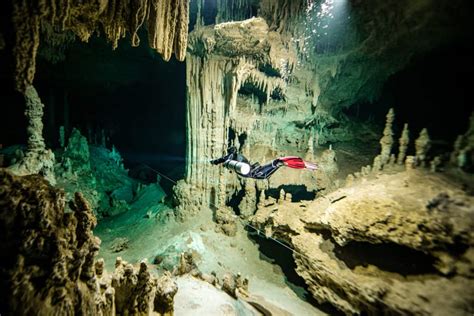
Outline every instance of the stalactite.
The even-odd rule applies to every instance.
[[[204,8],[205,0],[196,0],[197,6],[196,21],[194,26],[194,30],[198,29],[199,28],[204,25],[204,21],[202,13],[202,11]]]
[[[214,208],[213,204],[217,203],[223,208],[222,199],[214,200],[226,191],[234,193],[242,187],[233,175],[223,168],[197,162],[222,156],[227,150],[230,129],[239,134],[246,133],[250,138],[250,130],[253,124],[257,122],[253,119],[242,124],[236,125],[238,92],[245,83],[249,83],[266,94],[268,103],[273,92],[278,89],[280,93],[285,94],[287,84],[285,80],[276,76],[268,76],[259,69],[265,66],[281,71],[282,59],[289,60],[294,53],[282,44],[282,40],[277,33],[269,32],[266,22],[259,17],[245,21],[224,23],[213,27],[202,27],[195,31],[189,41],[189,52],[186,58],[187,97],[187,114],[186,118],[187,138],[186,170],[185,181],[181,181],[175,189],[175,196],[179,205],[177,211],[180,217],[194,214],[204,209]],[[256,204],[256,186],[248,188],[254,200],[251,204]],[[248,155],[249,146],[242,146],[241,151],[244,155]],[[273,128],[262,124],[259,128]],[[226,186],[218,185],[225,182]],[[292,64],[288,61],[285,65]]]
[[[132,34],[132,46],[139,46],[140,40],[137,34],[138,30],[143,24],[148,13],[148,0],[137,0],[131,2],[133,16],[131,17],[131,21],[130,30]]]
[[[150,46],[159,52],[167,62],[174,51],[177,60],[184,61],[187,45],[189,0],[140,0],[132,1],[114,0],[106,1],[84,0],[40,0],[36,2],[22,0],[13,2],[13,23],[15,30],[15,43],[13,50],[15,57],[15,71],[14,75],[17,90],[24,91],[27,85],[32,83],[35,71],[35,61],[40,39],[40,26],[43,21],[47,21],[53,27],[61,27],[63,31],[70,30],[83,41],[87,41],[94,32],[102,28],[108,40],[112,43],[112,47],[116,48],[120,39],[130,33],[132,46],[139,45],[140,40],[137,34],[138,29],[146,22],[148,28]]]
[[[19,91],[25,91],[27,86],[33,82],[36,65],[36,55],[39,45],[40,17],[37,15],[32,13],[33,11],[32,4],[27,0],[20,1],[15,1],[13,9],[13,23],[16,31],[15,42],[13,49],[13,53],[15,60],[15,79],[16,89]]]
[[[293,33],[293,28],[296,27],[296,21],[300,16],[302,12],[306,9],[308,0],[261,0],[260,7],[261,13],[266,19],[269,23],[271,29],[280,32],[280,33],[285,32]]]
[[[185,57],[186,47],[188,22],[188,0],[151,0],[148,22],[148,29],[150,46],[158,51],[162,55],[164,60],[168,61],[171,57],[172,52],[174,51],[178,60],[184,60]]]
[[[230,21],[239,21],[247,19],[252,16],[252,8],[253,0],[217,0],[216,6],[217,8],[217,13],[215,21],[216,25],[217,24]]]

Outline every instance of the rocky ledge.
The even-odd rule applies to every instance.
[[[461,186],[439,174],[429,173],[424,170],[410,170],[393,174],[379,174],[362,178],[325,196],[312,201],[293,202],[289,199],[281,198],[277,200],[268,198],[261,202],[252,222],[269,236],[280,239],[295,249],[294,254],[298,274],[304,278],[313,296],[320,302],[328,302],[347,314],[376,313],[454,315],[472,314],[474,310],[474,281],[474,197],[466,194]]]

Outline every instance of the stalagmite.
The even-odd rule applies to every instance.
[[[381,171],[383,166],[382,163],[381,155],[377,155],[374,159],[372,167],[372,171],[375,172]]]
[[[399,139],[399,151],[398,155],[397,162],[399,165],[403,164],[406,154],[409,142],[409,135],[408,124],[405,123],[404,126],[401,137]]]
[[[307,155],[310,157],[308,158],[313,158],[314,156],[314,140],[313,135],[311,135],[308,140],[308,144]]]
[[[465,134],[458,136],[454,144],[453,151],[450,156],[450,160],[451,164],[455,165],[460,168],[466,170],[470,168],[472,169],[474,165],[474,113],[472,113],[470,117],[469,125],[468,129]]]
[[[26,89],[24,94],[26,106],[25,115],[28,121],[27,134],[28,132],[27,150],[25,155],[22,160],[9,167],[12,172],[18,175],[40,174],[46,178],[53,186],[56,182],[54,172],[54,168],[55,158],[53,153],[50,149],[46,149],[42,133],[43,131],[43,124],[42,120],[43,116],[43,105],[34,87],[30,85]]]
[[[250,179],[247,179],[244,184],[244,188],[245,194],[239,206],[240,213],[244,218],[248,218],[249,216],[253,215],[256,209],[257,201],[257,192],[254,181]]]
[[[265,194],[265,190],[261,190],[260,192],[258,204],[258,207],[263,207],[265,204],[266,197]]]
[[[173,299],[177,291],[177,283],[167,275],[158,279],[149,269],[144,260],[138,266],[129,264],[117,257],[114,273],[105,272],[103,260],[95,260],[101,242],[92,232],[96,225],[97,221],[89,204],[81,193],[76,193],[66,209],[66,199],[64,191],[53,187],[41,177],[37,175],[18,177],[0,169],[0,225],[8,234],[0,233],[0,240],[4,253],[11,259],[2,261],[0,289],[2,293],[11,293],[0,301],[0,310],[13,315],[72,315],[79,312],[85,315],[118,315],[131,314],[150,315],[154,312],[172,311]]]
[[[346,180],[345,185],[347,186],[351,186],[354,182],[355,179],[353,175],[351,174],[349,174],[346,178]]]
[[[393,108],[391,108],[388,113],[386,117],[386,124],[383,132],[383,136],[380,141],[381,147],[381,154],[380,152],[382,166],[389,162],[391,152],[393,144],[393,136],[392,125],[394,120],[395,114]]]
[[[59,131],[59,139],[60,147],[63,148],[65,147],[65,130],[64,126],[60,126]]]
[[[279,204],[284,203],[282,202],[286,199],[285,198],[286,193],[284,189],[281,189],[279,193],[279,197],[278,202]]]
[[[437,156],[433,158],[430,163],[430,168],[431,172],[436,172],[438,171],[441,164],[442,163],[441,158],[440,156]]]
[[[430,147],[430,140],[428,132],[426,128],[422,129],[419,136],[416,140],[415,142],[416,156],[416,164],[419,165],[424,166],[426,161],[426,156],[428,151]]]
[[[407,155],[405,161],[405,169],[408,171],[412,170],[416,168],[416,157],[411,155]]]

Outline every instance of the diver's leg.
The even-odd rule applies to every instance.
[[[262,166],[259,166],[251,171],[250,177],[252,178],[259,179],[268,179],[275,171],[279,169],[280,165],[274,161],[273,162],[266,164]]]

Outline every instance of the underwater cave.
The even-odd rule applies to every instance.
[[[393,0],[383,1],[341,0],[104,0],[34,1],[6,0],[0,4],[4,18],[0,22],[0,76],[2,80],[0,142],[0,315],[128,315],[340,315],[418,314],[467,315],[474,313],[474,257],[474,118],[470,82],[474,74],[471,4],[468,0]]]

